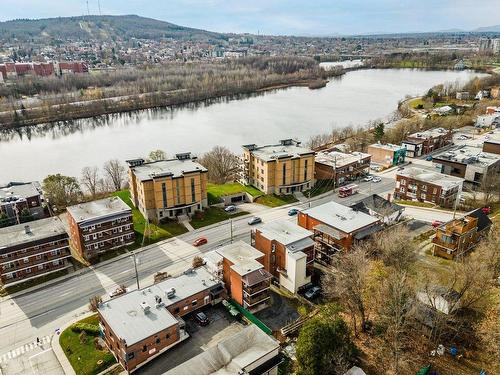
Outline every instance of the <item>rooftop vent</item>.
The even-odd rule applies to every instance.
[[[169,288],[171,289],[165,292],[165,293],[167,297],[167,298],[171,299],[175,297],[176,292],[175,288],[171,287],[173,288]]]
[[[178,160],[187,160],[191,159],[191,153],[189,152],[185,153],[180,153],[175,155]]]
[[[141,304],[140,305],[144,312],[144,313],[148,313],[150,310],[150,305],[146,302],[141,302]]]
[[[29,234],[28,235],[32,233],[31,229],[29,225],[26,225],[24,226],[25,234]]]

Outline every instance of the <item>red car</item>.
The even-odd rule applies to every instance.
[[[443,222],[438,220],[434,220],[431,225],[435,228],[436,228],[442,225],[443,223]]]
[[[488,206],[482,208],[482,212],[486,215],[489,215],[491,212],[491,208]]]
[[[208,240],[206,238],[202,237],[197,239],[193,242],[193,246],[197,247],[208,243]]]

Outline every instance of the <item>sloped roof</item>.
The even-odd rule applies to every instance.
[[[397,212],[404,210],[404,207],[391,202],[376,194],[374,194],[350,206],[353,209],[369,214],[369,210],[374,211],[384,216]]]
[[[481,231],[491,226],[492,222],[489,217],[485,214],[484,213],[481,208],[473,211],[468,214],[467,215],[467,216],[471,216],[478,219],[478,226],[477,231]]]

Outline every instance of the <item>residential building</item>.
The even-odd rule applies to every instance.
[[[479,209],[461,218],[455,219],[436,228],[436,234],[432,240],[433,244],[433,255],[449,259],[453,259],[464,255],[473,248],[489,229],[492,224],[491,220]]]
[[[1,222],[0,226],[7,225],[19,224],[23,222],[23,220],[41,219],[46,217],[49,215],[44,206],[44,199],[41,186],[38,182],[20,183],[12,182],[0,188],[0,214],[3,213],[7,216],[6,222]],[[23,217],[24,213],[28,214],[28,217]]]
[[[443,128],[436,128],[408,135],[401,145],[406,148],[408,157],[418,157],[435,151],[443,147],[452,143],[452,132]]]
[[[89,261],[93,261],[97,260],[99,255],[134,243],[135,239],[131,208],[118,197],[112,197],[80,204],[73,206],[67,207],[67,215],[70,231],[70,240],[72,248],[83,258]]]
[[[195,157],[192,157],[190,153],[177,154],[175,159],[147,162],[143,159],[128,160],[129,170],[129,180],[131,199],[134,205],[140,210],[144,217],[156,223],[164,219],[175,219],[180,215],[190,215],[208,206],[207,193],[207,169],[197,162]]]
[[[484,148],[468,145],[460,145],[452,148],[442,153],[438,154],[433,157],[433,162],[442,174],[463,178],[467,183],[475,185],[480,185],[486,176],[496,174],[500,172],[500,155],[497,153],[491,153],[484,151]],[[493,138],[491,142],[486,144],[486,149],[492,149],[498,151],[498,145],[495,145],[495,140]]]
[[[269,292],[271,279],[274,277],[265,269],[263,263],[265,254],[259,251],[242,241],[238,241],[216,250],[223,258],[223,277],[224,283],[232,298],[239,304],[245,308],[253,312],[260,310],[268,306],[270,296]]]
[[[225,374],[244,375],[248,374],[255,375],[278,375],[278,366],[282,360],[280,354],[280,347],[279,342],[269,335],[268,335],[255,325],[251,324],[233,335],[224,339],[215,345],[210,347],[201,353],[169,371],[164,375],[221,375]]]
[[[82,61],[72,61],[70,62],[9,62],[0,64],[0,74],[4,80],[25,76],[37,76],[46,77],[55,75],[59,75],[71,73],[88,73],[89,69],[88,64]]]
[[[315,159],[315,180],[335,180],[335,187],[356,180],[369,173],[371,158],[370,154],[359,152],[353,152],[349,154],[336,151],[323,151],[317,153]]]
[[[250,184],[267,194],[290,194],[296,191],[304,191],[308,190],[314,186],[314,151],[307,148],[302,147],[300,142],[290,139],[281,140],[279,144],[263,146],[258,146],[254,144],[244,145],[242,176],[242,183],[247,185]]]
[[[394,194],[395,199],[419,201],[422,202],[429,202],[442,207],[449,208],[453,207],[456,203],[462,191],[463,179],[438,173],[420,168],[410,167],[396,173],[396,184]]]
[[[470,99],[470,95],[469,92],[465,91],[461,92],[457,92],[456,95],[456,99],[459,100],[468,100]]]
[[[313,269],[314,257],[314,242],[312,232],[288,221],[273,221],[253,230],[251,235],[252,245],[264,254],[263,262],[264,268],[272,274],[274,278],[279,284],[290,292],[295,293],[301,288],[311,282],[311,277]]]
[[[224,289],[222,283],[202,267],[191,269],[179,276],[168,279],[140,290],[135,290],[116,297],[99,305],[98,310],[101,330],[106,343],[117,360],[127,372],[131,373],[158,356],[189,337],[185,329],[185,324],[181,317],[202,307],[220,302]]]
[[[500,125],[500,113],[494,113],[492,114],[488,114],[477,116],[475,123],[475,127],[485,129],[493,129],[497,127],[497,125]]]
[[[350,250],[355,243],[364,239],[376,232],[382,229],[379,219],[362,212],[361,212],[332,201],[327,203],[299,212],[297,221],[298,225],[306,229],[313,231],[314,235],[315,247],[314,252],[316,261],[325,264],[331,264],[333,258],[337,252]]]
[[[203,255],[203,260],[205,268],[214,276],[221,280],[223,279],[223,257],[215,250],[213,250],[208,252]]]
[[[71,267],[72,263],[68,261],[71,257],[68,240],[68,234],[59,218],[54,217],[33,221],[26,224],[21,224],[0,228],[0,284],[11,285],[29,280]]]
[[[385,167],[389,167],[401,164],[405,162],[405,160],[407,149],[403,146],[391,144],[385,144],[377,143],[369,146],[367,151],[371,156],[372,162],[380,165]]]
[[[380,222],[387,225],[391,225],[396,223],[402,219],[404,211],[404,207],[401,206],[387,200],[376,194],[374,194],[350,206],[354,210],[360,211],[374,217],[378,218]]]
[[[500,137],[499,137],[492,139],[488,139],[483,142],[483,146],[482,151],[487,153],[494,154],[500,154]],[[499,133],[495,133],[499,135],[500,135]]]

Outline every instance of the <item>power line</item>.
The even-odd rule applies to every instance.
[[[90,13],[89,2],[90,1],[86,0],[87,11],[87,15],[90,16]]]
[[[102,15],[101,10],[100,0],[96,1],[98,2],[98,7],[100,17]]]

